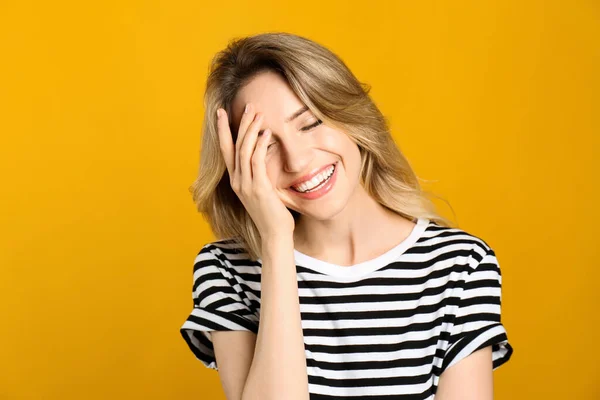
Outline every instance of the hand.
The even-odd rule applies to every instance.
[[[234,145],[226,111],[222,109],[218,109],[218,131],[220,146],[229,174],[231,187],[239,198],[260,232],[262,238],[285,235],[293,235],[295,224],[293,216],[278,196],[267,175],[265,158],[268,143],[271,136],[270,129],[265,130],[262,136],[258,139],[258,133],[264,116],[259,113],[254,113],[252,105],[248,104],[248,110],[242,115],[234,150]]]

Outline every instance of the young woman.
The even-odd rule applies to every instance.
[[[368,94],[369,87],[359,82],[339,57],[312,40],[286,33],[269,33],[233,40],[213,61],[206,88],[204,125],[199,176],[192,187],[195,202],[220,240],[205,244],[194,261],[193,309],[180,331],[195,356],[206,366],[218,370],[227,399],[434,399],[438,400],[493,399],[492,370],[506,362],[513,352],[501,321],[501,274],[495,253],[485,241],[454,226],[437,214],[411,167],[392,139],[386,120]]]

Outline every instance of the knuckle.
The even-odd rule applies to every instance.
[[[255,186],[253,189],[253,196],[254,196],[259,199],[261,199],[262,198],[265,191],[260,189],[258,186]]]
[[[247,185],[243,185],[241,189],[241,191],[242,195],[246,197],[250,197],[253,195],[253,191],[252,187]]]

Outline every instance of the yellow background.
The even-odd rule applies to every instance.
[[[421,178],[434,181],[426,187],[448,200],[456,213],[460,227],[483,238],[495,249],[503,272],[503,320],[515,352],[511,360],[495,372],[496,399],[600,399],[598,259],[600,117],[600,4],[596,1],[265,1],[5,1],[0,2],[0,166],[1,174],[0,235],[0,399],[223,399],[217,372],[205,369],[187,348],[178,330],[191,310],[192,265],[197,251],[213,236],[195,209],[187,189],[197,174],[204,87],[209,59],[233,37],[278,29],[304,35],[327,46],[343,58],[361,81],[371,84],[374,99],[391,122],[395,138]],[[442,214],[453,217],[450,207],[438,201]]]

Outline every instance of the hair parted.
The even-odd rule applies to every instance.
[[[229,175],[219,145],[216,110],[223,107],[231,119],[231,105],[238,91],[259,73],[267,71],[279,73],[304,104],[324,123],[345,133],[358,144],[361,156],[360,183],[371,196],[382,205],[408,219],[427,218],[441,226],[455,226],[452,222],[437,213],[435,206],[428,196],[439,197],[422,189],[417,176],[391,135],[387,121],[369,95],[370,85],[359,82],[342,60],[327,48],[307,38],[284,32],[269,32],[231,40],[225,49],[216,54],[211,63],[204,96],[205,113],[203,122],[199,174],[189,189],[198,210],[208,222],[214,234],[220,239],[232,238],[240,242],[253,262],[261,257],[261,237],[254,223],[230,185]],[[296,211],[290,210],[296,220],[299,216]],[[232,132],[235,143],[236,132]]]

